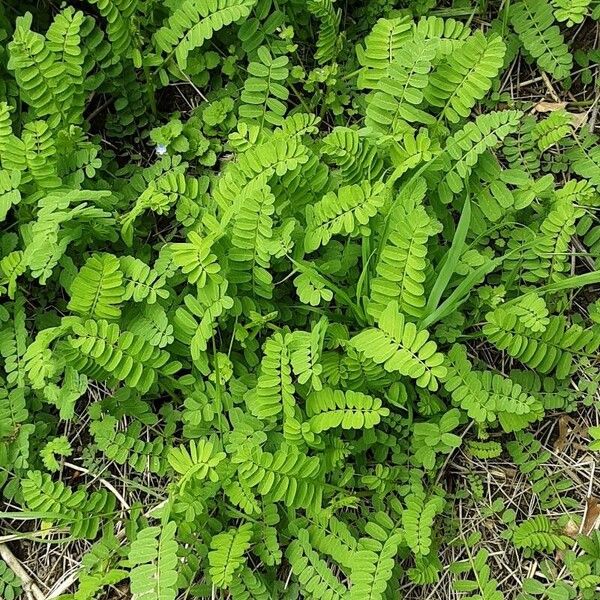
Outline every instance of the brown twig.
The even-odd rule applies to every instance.
[[[46,596],[39,588],[6,544],[0,543],[0,556],[4,561],[20,580],[24,592],[28,599],[29,600],[46,600]]]
[[[555,102],[560,102],[560,98],[554,89],[546,73],[542,71],[541,73],[541,77],[550,95]]]
[[[124,511],[129,511],[131,507],[122,495],[110,482],[103,478],[98,475],[96,475],[85,468],[65,461],[64,466],[65,466],[71,469],[85,474],[97,480],[107,489],[115,496],[121,505]]]

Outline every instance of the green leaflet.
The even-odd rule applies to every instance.
[[[438,388],[438,378],[445,376],[446,370],[442,365],[443,361],[442,353],[436,352],[436,344],[430,340],[428,332],[424,330],[418,330],[414,323],[406,322],[403,314],[399,312],[397,302],[390,302],[380,316],[378,323],[378,327],[365,330],[353,338],[351,342],[354,348],[378,364],[382,364],[387,371],[397,371],[416,380],[418,385],[434,390]]]
[[[478,372],[474,370],[466,356],[464,347],[455,345],[448,354],[448,372],[444,385],[451,394],[455,404],[461,406],[473,420],[485,428],[497,421],[505,431],[510,432],[522,429],[543,415],[543,408],[539,399],[525,392],[521,386],[510,379],[489,371]]]
[[[570,71],[572,64],[572,57],[570,53],[558,26],[554,25],[551,5],[544,0],[526,0],[514,4],[511,8],[510,15],[511,23],[521,40],[525,48],[537,61],[541,69],[551,74],[558,79],[566,77]]]
[[[74,312],[102,319],[117,319],[120,315],[119,305],[125,293],[122,283],[123,276],[118,259],[112,255],[106,254],[99,256],[94,256],[88,260],[72,283],[70,289],[73,298],[67,307]]]
[[[427,87],[424,91],[425,99],[433,106],[439,107],[443,116],[453,123],[459,122],[461,118],[467,117],[476,101],[482,98],[490,87],[493,79],[499,71],[502,64],[506,48],[504,43],[500,37],[494,35],[488,38],[477,32],[466,40],[464,44],[457,49],[455,53],[449,55],[446,60],[432,76]]]
[[[272,277],[269,270],[271,256],[269,250],[269,245],[273,236],[272,226],[275,198],[264,181],[257,180],[245,188],[239,212],[235,218],[233,229],[232,242],[233,247],[230,256],[235,266],[230,274],[230,280],[242,284],[247,284],[254,295],[270,298],[272,294]]]
[[[339,31],[341,16],[341,9],[334,7],[334,0],[310,0],[306,6],[311,12],[320,22],[319,33],[319,37],[316,43],[317,51],[314,58],[321,64],[329,62],[335,59],[343,42],[343,33],[341,36]]]
[[[29,509],[44,518],[48,518],[69,526],[73,535],[77,538],[83,538],[94,539],[98,533],[102,516],[112,512],[115,506],[115,497],[104,490],[88,494],[83,488],[79,488],[75,491],[61,482],[53,482],[50,475],[37,471],[29,471],[21,483],[24,502]]]
[[[213,537],[211,544],[211,550],[208,555],[210,567],[210,574],[215,586],[222,588],[227,588],[232,583],[236,571],[240,569],[244,563],[243,557],[250,545],[250,541],[252,536],[252,524],[246,523],[239,528],[231,530]]]
[[[310,418],[309,425],[316,434],[325,430],[340,426],[344,429],[368,429],[378,424],[382,418],[389,414],[389,410],[381,405],[381,400],[356,392],[349,391],[344,394],[342,391],[325,388],[310,395],[307,402],[307,414]]]
[[[299,579],[306,582],[306,591],[314,597],[337,599],[347,598],[347,590],[338,580],[325,561],[320,558],[318,554],[311,546],[308,534],[305,530],[299,530],[297,539],[292,542],[287,549],[286,556],[291,565],[292,570]]]
[[[438,497],[427,499],[420,490],[416,490],[405,499],[406,507],[402,514],[402,522],[407,542],[412,551],[416,554],[421,555],[428,555],[431,548],[431,533],[433,521],[436,515],[443,508],[444,502],[442,498]]]
[[[172,600],[176,595],[176,586],[177,574],[176,570],[177,558],[177,544],[175,540],[176,524],[171,520],[163,527],[148,527],[141,530],[131,545],[129,560],[133,567],[131,571],[131,591],[136,597],[151,600]]]
[[[189,53],[199,47],[217,31],[227,25],[246,17],[256,0],[210,0],[204,3],[199,3],[192,0],[186,0],[168,19],[166,23],[157,31],[154,37],[154,42],[158,50],[169,58],[174,55],[180,69],[186,69]]]
[[[546,373],[556,369],[556,375],[560,378],[566,377],[571,372],[573,361],[573,354],[581,353],[586,354],[594,351],[600,343],[595,329],[585,329],[578,325],[569,326],[564,317],[553,316],[544,331],[532,331],[523,324],[513,310],[500,307],[487,315],[487,322],[484,326],[484,332],[492,342],[502,349],[506,349],[513,356],[521,358],[524,363],[538,369],[541,373]]]
[[[564,549],[569,541],[569,538],[556,533],[552,524],[548,518],[543,516],[537,516],[520,524],[513,533],[513,543],[518,547],[523,547],[532,550],[542,550],[549,552],[559,549]]]
[[[258,448],[251,449],[243,448],[234,456],[234,461],[237,465],[240,483],[250,488],[256,488],[257,492],[268,500],[274,502],[283,501],[287,506],[304,507],[311,511],[319,511],[322,499],[323,485],[319,472],[319,461],[314,457],[306,457],[292,446],[284,446],[273,454],[262,451]]]
[[[384,77],[378,81],[376,91],[369,98],[367,107],[366,124],[375,130],[381,132],[395,131],[401,128],[403,123],[415,123],[432,124],[435,118],[419,108],[423,100],[423,89],[427,86],[429,73],[436,49],[434,44],[427,44],[417,41],[404,44],[394,56],[394,61],[389,66]]]
[[[401,538],[400,534],[395,533],[383,540],[368,538],[362,540],[358,550],[354,556],[350,574],[355,582],[348,597],[353,600],[364,598],[370,600],[378,600],[382,598],[392,573],[395,558]]]
[[[22,590],[21,583],[16,575],[4,561],[0,561],[0,595],[7,600],[16,600],[21,594]]]
[[[261,365],[261,373],[258,379],[256,391],[248,400],[250,410],[257,417],[263,419],[275,416],[283,411],[285,417],[293,416],[295,403],[294,394],[294,386],[292,381],[290,359],[287,341],[280,334],[276,334],[265,343],[264,353]]]
[[[375,88],[382,77],[384,77],[397,52],[401,49],[404,42],[410,39],[410,33],[411,23],[409,17],[399,17],[392,19],[380,19],[375,25],[370,33],[365,39],[365,47],[357,46],[357,54],[359,62],[363,68],[360,70],[357,84],[359,88]]]
[[[393,225],[388,239],[382,251],[376,266],[377,275],[371,282],[371,296],[368,307],[369,314],[378,318],[391,300],[397,299],[401,312],[412,317],[418,317],[423,315],[426,304],[424,282],[426,277],[425,273],[428,266],[427,251],[429,238],[439,233],[439,224],[420,206],[399,213],[397,222]]]
[[[199,442],[191,441],[189,451],[186,447],[172,448],[168,457],[169,462],[173,469],[182,476],[179,482],[180,488],[184,488],[188,481],[193,478],[203,479],[208,478],[213,481],[218,481],[218,475],[216,471],[216,466],[227,456],[222,452],[217,452],[212,442],[208,440],[200,440]]]
[[[516,130],[522,115],[521,111],[502,111],[481,115],[473,122],[468,123],[448,140],[445,153],[440,158],[445,161],[446,172],[440,187],[440,197],[445,202],[450,202],[453,194],[458,194],[463,190],[473,167],[477,162],[480,156],[489,148],[493,147],[506,136]]]
[[[378,209],[382,207],[385,201],[384,188],[382,184],[371,185],[366,181],[361,186],[355,185],[341,187],[337,192],[331,192],[327,194],[313,207],[309,205],[307,209],[307,223],[308,227],[305,235],[304,246],[306,252],[312,252],[325,245],[337,234],[352,235],[358,235],[368,224],[370,219],[377,214]]]

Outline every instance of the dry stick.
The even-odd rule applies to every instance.
[[[66,577],[62,583],[57,582],[54,587],[47,596],[46,596],[44,600],[51,600],[57,598],[63,594],[78,580],[80,568],[76,568],[71,574]]]
[[[593,105],[591,115],[589,121],[589,132],[594,133],[596,122],[600,105],[600,74],[597,77],[598,86],[597,84],[597,91]]]
[[[590,256],[588,250],[584,247],[579,238],[575,236],[572,240],[572,242],[576,249],[580,254],[580,256],[587,266],[594,270],[595,266],[593,261]]]
[[[64,462],[64,466],[74,470],[85,474],[97,480],[113,494],[117,499],[125,511],[129,511],[131,507],[124,498],[118,490],[108,481],[99,476],[94,474],[85,468],[68,462]]]
[[[47,538],[49,533],[68,533],[68,529],[51,528],[38,531],[33,531],[24,533],[22,532],[6,535],[0,536],[0,544],[5,544],[9,542],[25,539],[32,541],[36,538]]]
[[[543,77],[539,76],[522,82],[517,83],[515,86],[518,90],[519,89],[528,85],[536,83],[541,82]]]
[[[0,543],[0,556],[20,580],[25,593],[29,599],[40,600],[46,600],[46,596],[39,588],[18,560],[10,550],[6,544]]]
[[[595,81],[596,85],[596,92],[593,106],[592,111],[589,122],[589,129],[591,133],[594,133],[598,112],[600,105],[600,72],[598,69],[596,72],[596,77]],[[597,47],[600,37],[600,24],[596,24],[596,29],[595,44]]]
[[[542,79],[550,95],[556,103],[560,102],[560,98],[557,94],[552,85],[546,73],[542,71],[541,74]]]
[[[579,534],[583,533],[583,529],[588,512],[589,508],[589,500],[592,498],[596,464],[594,460],[589,461],[591,472],[589,477],[588,494],[587,492],[586,504],[583,517],[580,524],[579,530]],[[589,535],[591,531],[597,528],[599,516],[592,525],[592,528],[590,532],[586,532],[585,535]]]
[[[502,93],[507,84],[511,81],[511,77],[515,67],[517,63],[517,59],[516,59],[511,62],[511,63],[510,67],[505,75],[500,87],[500,93]]]

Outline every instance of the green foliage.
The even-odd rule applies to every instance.
[[[416,489],[406,497],[405,501],[406,507],[402,514],[402,522],[406,543],[414,554],[425,556],[430,553],[432,541],[432,529],[434,518],[443,509],[444,503],[443,499],[437,496],[427,499],[422,489]]]
[[[345,569],[350,569],[353,557],[358,547],[358,542],[346,524],[335,517],[330,517],[326,523],[316,523],[309,526],[308,529],[312,546],[320,552],[330,556]]]
[[[106,254],[99,256],[93,256],[88,260],[71,283],[70,290],[72,298],[68,306],[69,309],[84,316],[89,316],[101,319],[118,319],[120,315],[119,305],[124,294],[119,260],[112,255]]]
[[[222,452],[216,452],[212,441],[202,439],[198,442],[191,440],[189,450],[184,447],[174,448],[170,450],[168,457],[169,462],[173,469],[182,476],[179,482],[179,486],[183,489],[189,480],[196,479],[201,480],[208,478],[212,481],[218,481],[218,475],[216,469],[217,465],[227,456]]]
[[[291,566],[292,571],[299,581],[305,582],[306,593],[312,598],[318,598],[341,599],[347,597],[347,590],[338,580],[327,564],[311,546],[308,534],[305,530],[299,530],[297,539],[290,544],[286,552],[286,556]]]
[[[542,449],[542,444],[529,433],[518,433],[515,440],[507,443],[506,447],[512,460],[531,486],[532,491],[538,499],[543,509],[551,510],[557,506],[576,505],[567,495],[572,483],[560,473],[555,472],[546,466],[551,458],[551,453],[547,450]]]
[[[136,18],[136,12],[138,8],[138,0],[87,0],[92,4],[96,5],[99,12],[106,21],[106,30],[108,38],[111,43],[110,51],[119,57],[130,57],[133,53],[136,44],[132,29],[127,20]]]
[[[523,0],[512,5],[510,12],[511,23],[519,37],[527,53],[535,59],[542,70],[552,75],[557,79],[562,79],[568,76],[572,67],[572,57],[558,26],[554,24],[554,19],[551,5],[544,0]]]
[[[67,340],[71,350],[66,352],[68,359],[77,370],[89,373],[99,379],[115,379],[143,392],[148,390],[155,381],[158,368],[162,367],[168,359],[168,354],[164,351],[154,347],[142,338],[127,331],[121,333],[117,324],[102,320],[96,321],[90,319],[80,323],[74,323],[72,329],[73,335]]]
[[[128,572],[123,568],[113,567],[114,555],[120,555],[119,541],[114,533],[108,529],[103,532],[102,536],[82,558],[82,568],[79,573],[79,586],[74,595],[74,600],[87,600],[94,597],[106,586],[118,584],[128,577]]]
[[[174,57],[180,69],[184,72],[187,66],[189,53],[200,47],[218,31],[233,22],[240,20],[249,14],[256,0],[211,0],[203,3],[192,0],[186,0],[173,11],[162,26],[156,32],[153,40],[157,51],[168,61]],[[127,16],[122,10],[120,16],[123,20]],[[119,30],[126,28],[124,24],[119,26]],[[133,1],[128,4],[133,5]]]
[[[415,424],[413,440],[414,454],[414,460],[418,465],[422,465],[431,470],[435,467],[436,453],[448,454],[460,446],[462,441],[460,437],[455,434],[451,433],[459,424],[460,413],[457,409],[453,409],[442,415],[438,422],[424,422]]]
[[[474,104],[485,96],[502,65],[506,47],[501,38],[497,36],[486,37],[477,31],[466,40],[464,44],[446,58],[432,75],[428,85],[424,91],[425,98],[433,107],[439,107],[441,115],[453,123],[458,123],[463,118],[468,117]]]
[[[177,525],[171,520],[163,526],[148,527],[141,529],[132,543],[129,554],[129,562],[131,566],[130,579],[131,592],[137,597],[147,598],[153,600],[173,600],[176,596],[177,570],[177,549],[178,545],[175,536]]]
[[[0,486],[8,545],[27,537],[27,549],[60,544],[60,552],[84,552],[71,598],[90,600],[118,591],[139,600],[340,598],[353,600],[425,597],[446,589],[476,600],[499,600],[512,594],[512,579],[493,573],[503,559],[482,547],[500,530],[525,570],[545,577],[522,592],[525,600],[571,587],[571,597],[593,598],[600,579],[598,539],[571,542],[546,515],[580,510],[567,475],[551,467],[553,456],[531,432],[539,426],[545,444],[555,442],[542,417],[595,408],[600,340],[598,305],[600,149],[594,127],[596,2],[555,0],[473,3],[308,0],[95,0],[62,4],[24,0],[0,8],[0,393]],[[498,458],[537,514],[507,508],[492,490]],[[0,562],[0,596],[9,600],[22,592],[4,562]],[[542,552],[548,560],[529,570],[529,556]],[[597,427],[588,430],[591,451],[599,447]],[[556,549],[564,553],[561,567],[549,564]]]
[[[556,532],[556,529],[548,518],[542,515],[539,515],[520,524],[513,533],[512,540],[516,547],[526,549],[530,551],[537,551],[552,552],[556,550],[564,550],[569,542],[569,538]]]
[[[334,7],[334,0],[310,0],[307,4],[308,10],[320,21],[319,34],[316,44],[317,50],[315,54],[315,58],[320,65],[334,60],[339,52],[343,43],[343,37],[339,34],[339,29],[341,17],[341,10]]]
[[[445,153],[442,158],[446,163],[446,174],[440,186],[440,196],[444,202],[450,202],[455,194],[461,193],[472,171],[472,167],[477,163],[480,157],[486,150],[495,146],[505,137],[516,130],[522,113],[518,111],[501,111],[478,116],[474,122],[469,122],[448,140]]]
[[[558,110],[553,112],[545,119],[536,125],[532,133],[537,142],[538,146],[541,151],[545,151],[565,138],[571,133],[571,117],[565,110]]]
[[[577,324],[569,326],[565,317],[555,316],[551,317],[546,328],[541,331],[534,331],[526,326],[511,307],[501,307],[486,315],[487,322],[483,328],[484,335],[498,348],[506,351],[512,356],[519,359],[530,367],[538,369],[540,373],[548,373],[555,370],[557,378],[565,378],[572,370],[574,355],[592,353],[600,344],[600,334],[596,328],[585,329]]]
[[[262,451],[259,447],[251,448],[242,447],[233,458],[236,465],[240,484],[249,489],[255,488],[258,493],[270,502],[284,502],[287,506],[302,507],[312,512],[318,510],[321,506],[324,483],[321,480],[319,460],[315,457],[308,457],[302,454],[293,446],[282,445],[274,454]]]
[[[375,25],[364,41],[364,49],[362,45],[357,46],[358,61],[362,67],[357,84],[360,89],[375,89],[380,79],[386,75],[389,67],[398,51],[402,48],[403,42],[410,38],[411,20],[407,17],[397,17],[393,19],[380,19]]]
[[[289,345],[281,334],[276,334],[266,341],[261,366],[261,371],[259,375],[255,392],[249,400],[249,408],[256,417],[263,419],[275,416],[283,411],[285,417],[293,417],[295,404],[294,393],[294,386],[292,382]]]
[[[5,600],[17,600],[20,596],[22,591],[21,587],[21,583],[16,575],[4,561],[0,559],[0,595]]]
[[[425,330],[418,330],[415,324],[411,322],[406,322],[404,315],[399,311],[397,302],[392,301],[386,307],[381,314],[378,321],[378,327],[366,329],[351,340],[353,347],[377,364],[382,364],[387,371],[397,371],[402,375],[415,379],[417,385],[434,391],[438,389],[438,379],[446,374],[446,370],[443,366],[443,357],[441,353],[436,352],[437,346],[429,337],[429,333]]]
[[[561,22],[565,22],[568,27],[572,27],[576,24],[581,23],[589,13],[590,0],[579,0],[569,3],[564,2],[564,0],[554,0],[552,4],[554,11],[554,15],[557,21]]]
[[[448,354],[448,374],[444,386],[452,395],[453,403],[461,407],[477,423],[484,429],[497,421],[507,433],[523,429],[532,422],[543,416],[543,407],[539,399],[525,392],[522,387],[511,379],[490,371],[478,372],[474,370],[466,355],[464,347],[455,345]]]
[[[500,456],[502,452],[502,446],[499,442],[471,440],[468,444],[468,450],[471,455],[477,458],[485,460],[486,459],[496,458]]]
[[[413,317],[422,317],[426,302],[424,284],[427,265],[427,240],[439,232],[438,224],[426,211],[423,206],[417,206],[404,212],[396,222],[379,257],[376,268],[377,275],[371,283],[371,296],[368,308],[370,315],[378,318],[391,300],[397,299],[402,312]]]
[[[98,532],[101,518],[114,511],[115,501],[114,496],[104,490],[96,491],[89,495],[80,487],[76,492],[61,482],[54,482],[48,474],[37,471],[29,471],[22,481],[22,488],[23,500],[28,508],[39,513],[48,520],[54,520],[69,527],[73,536],[80,538],[95,538]]]
[[[367,113],[365,123],[374,130],[387,133],[390,129],[394,132],[406,127],[406,123],[416,123],[431,124],[435,121],[432,116],[417,107],[423,103],[423,89],[427,87],[429,74],[435,54],[435,46],[421,43],[415,41],[403,45],[394,57],[394,61],[389,66],[384,76],[377,83],[376,91],[368,97]]]
[[[283,120],[286,110],[285,102],[288,98],[289,92],[280,82],[285,81],[289,75],[289,71],[287,67],[289,60],[286,56],[273,57],[267,47],[261,46],[257,51],[258,61],[249,63],[248,72],[251,76],[246,79],[241,97],[242,104],[239,110],[240,117],[247,120],[258,122],[261,129],[268,123],[272,125],[283,125]]]
[[[378,600],[383,598],[394,567],[394,559],[398,551],[398,547],[402,538],[400,533],[389,534],[377,524],[373,524],[369,531],[371,537],[360,539],[358,551],[354,555],[350,573],[353,583],[348,597],[353,600],[363,599]]]
[[[273,232],[272,228],[275,197],[265,182],[259,179],[247,186],[244,192],[244,198],[234,222],[232,238],[232,248],[229,259],[234,263],[229,279],[239,284],[246,284],[253,295],[257,295],[269,299],[272,295],[272,277],[269,271],[271,256],[269,245],[273,237]]]
[[[481,549],[474,556],[470,556],[468,560],[455,563],[451,567],[453,572],[457,574],[462,574],[470,571],[473,575],[473,578],[459,580],[454,582],[453,589],[458,592],[474,593],[466,597],[472,600],[504,600],[504,594],[497,589],[499,584],[498,580],[491,577],[492,571],[488,563],[489,553],[487,550]]]
[[[32,22],[31,12],[17,18],[13,37],[8,49],[10,57],[7,67],[13,72],[22,97],[37,118],[47,117],[49,126],[55,127],[62,123],[68,125],[81,119],[79,93],[83,83],[83,70],[84,54],[81,47],[80,31],[84,20],[84,13],[68,8],[57,16],[49,29],[46,37],[31,30]],[[43,126],[43,122],[38,122],[38,127]]]
[[[600,186],[600,147],[595,136],[590,136],[585,139],[585,144],[574,148],[570,154],[573,161],[573,168],[574,172],[588,180],[592,185],[596,187]]]
[[[370,429],[379,423],[382,417],[389,415],[389,409],[382,407],[381,400],[358,392],[335,390],[325,388],[311,394],[308,399],[306,409],[310,427],[313,432],[317,433],[340,426],[344,429]]]
[[[229,531],[213,536],[211,543],[211,549],[208,555],[210,575],[215,586],[222,588],[226,588],[230,586],[236,573],[244,564],[244,556],[250,545],[253,532],[251,523],[247,523],[236,529],[230,529]]]
[[[364,231],[365,227],[383,205],[385,200],[383,193],[384,186],[380,183],[373,187],[366,181],[361,186],[355,185],[341,187],[337,192],[331,192],[327,194],[314,206],[307,205],[306,211],[307,229],[304,240],[304,248],[306,252],[313,252],[321,246],[327,245],[334,235],[341,234],[355,236]]]
[[[60,471],[60,465],[57,459],[57,455],[67,457],[72,454],[72,449],[69,441],[66,436],[60,436],[49,441],[40,452],[43,463],[48,471]]]

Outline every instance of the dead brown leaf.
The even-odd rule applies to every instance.
[[[540,101],[532,108],[533,112],[542,113],[554,112],[558,110],[565,109],[568,103],[564,102],[556,102]]]
[[[585,113],[569,113],[571,118],[571,123],[574,128],[578,129],[582,127],[587,121],[587,114]]]
[[[541,101],[532,107],[532,113],[551,113],[557,111],[566,109],[567,102],[557,102]],[[567,112],[571,120],[571,125],[576,129],[581,128],[587,121],[587,113],[575,113]]]
[[[559,435],[554,444],[554,448],[556,452],[563,452],[565,448],[567,441],[567,437],[570,431],[569,422],[570,420],[568,416],[564,415],[559,418]]]
[[[598,519],[600,516],[600,503],[598,499],[594,497],[589,497],[587,500],[587,508],[582,530],[583,535],[589,535],[593,529],[597,528],[598,524]]]
[[[566,524],[563,529],[563,533],[568,536],[574,538],[579,532],[579,527],[576,522],[570,519]]]

